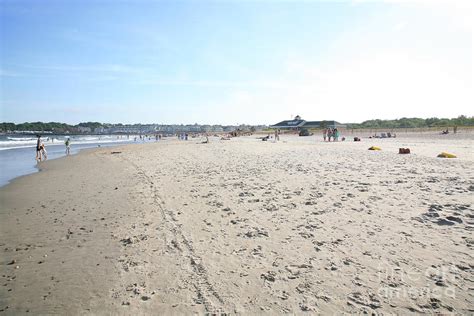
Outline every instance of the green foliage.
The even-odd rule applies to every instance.
[[[103,126],[103,124],[98,122],[82,122],[84,123],[80,123],[76,126],[84,127],[88,127],[92,129],[99,128]],[[118,124],[119,126],[122,124]]]
[[[414,128],[437,127],[462,126],[474,126],[474,117],[469,117],[462,115],[457,118],[450,119],[444,118],[429,118],[425,119],[417,118],[402,118],[394,120],[382,120],[378,119],[365,121],[359,124],[346,124],[350,128]]]
[[[16,124],[12,123],[5,122],[0,124],[0,130],[3,131],[11,131],[15,130],[15,125]]]
[[[425,119],[417,118],[402,118],[394,120],[382,120],[378,119],[365,121],[357,124],[346,124],[348,128],[418,128],[435,127],[474,126],[474,116],[468,117],[464,115],[461,115],[456,118],[449,119],[445,118],[429,118]],[[96,128],[104,127],[105,128],[115,126],[124,126],[121,124],[111,124],[95,122],[83,122],[76,125],[72,125],[56,122],[27,122],[19,124],[16,124],[8,122],[0,123],[0,132],[27,131],[33,131],[61,133],[74,133],[78,132],[78,127],[90,127],[92,132]],[[322,126],[323,128],[328,125],[331,121],[323,121]],[[241,125],[241,129],[249,129],[250,127],[245,125]],[[141,124],[135,124],[135,126],[141,126]],[[272,129],[267,129],[268,131],[272,131]]]
[[[27,122],[18,124],[3,122],[5,123],[0,123],[0,132],[19,131],[33,131],[52,132],[59,133],[72,132],[76,132],[79,126],[85,127],[89,127],[93,128],[102,126],[102,124],[95,122],[81,123],[75,126],[63,123],[55,122]]]
[[[62,123],[54,122],[45,123],[41,122],[32,122],[30,123],[26,122],[24,123],[18,124],[14,126],[11,130],[22,131],[55,131],[55,132],[68,130],[72,128],[70,125]]]

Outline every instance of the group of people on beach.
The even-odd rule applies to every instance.
[[[40,161],[48,159],[47,158],[47,152],[45,146],[45,145],[41,139],[41,135],[38,134],[37,136],[36,153],[36,161]],[[66,150],[65,153],[66,155],[70,155],[70,146],[71,142],[69,136],[65,141]]]
[[[339,132],[337,128],[325,128],[327,129],[323,129],[323,137],[324,141],[331,141],[331,137],[333,140],[334,141],[338,141],[340,136]]]
[[[188,133],[181,133],[176,136],[178,136],[178,140],[185,140],[187,141],[189,136]]]

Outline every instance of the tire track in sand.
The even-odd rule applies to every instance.
[[[147,175],[145,171],[134,162],[127,158],[123,157],[130,165],[134,167],[137,171],[148,184],[151,191],[153,203],[159,210],[163,221],[162,225],[164,229],[162,231],[164,234],[171,233],[171,245],[185,257],[189,259],[189,262],[193,272],[192,284],[196,292],[197,298],[196,302],[202,304],[205,308],[206,313],[215,314],[226,314],[223,308],[228,305],[209,280],[208,272],[202,262],[202,258],[197,254],[189,238],[187,238],[183,232],[173,211],[165,208],[163,199],[159,196],[158,191],[151,177]],[[165,235],[165,241],[168,245],[168,239]]]

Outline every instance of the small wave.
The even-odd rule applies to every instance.
[[[31,144],[36,145],[36,140],[11,140],[9,141],[0,141],[0,147],[14,146],[19,145],[29,145]]]
[[[5,150],[23,148],[34,148],[36,145],[36,141],[28,141],[30,142],[22,141],[0,141],[0,150]],[[131,140],[125,139],[114,139],[108,138],[110,139],[92,140],[84,140],[80,141],[76,139],[71,139],[71,146],[78,145],[98,144],[113,143],[122,143],[131,142]],[[47,149],[50,146],[56,146],[60,145],[64,146],[64,140],[59,140],[55,139],[54,142],[49,142],[43,141]]]
[[[26,137],[7,137],[8,140],[13,141],[17,141],[21,142],[22,141],[35,141],[38,139],[29,137],[28,138]]]

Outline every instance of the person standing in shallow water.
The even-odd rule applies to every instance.
[[[66,155],[70,155],[70,138],[68,137],[65,142],[66,150]]]
[[[41,136],[39,135],[35,135],[37,136],[36,153],[36,161],[41,161]]]
[[[45,161],[47,158],[47,152],[45,146],[45,145],[42,141],[40,147],[41,151],[41,155],[44,159]]]

